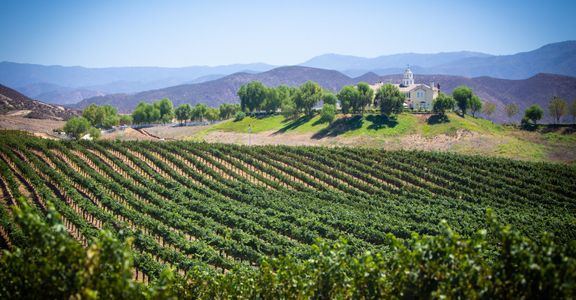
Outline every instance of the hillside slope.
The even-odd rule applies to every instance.
[[[176,104],[188,103],[193,105],[199,103],[204,103],[210,106],[217,106],[223,103],[235,103],[239,101],[237,91],[241,85],[256,79],[270,86],[285,84],[292,86],[301,84],[308,80],[316,81],[324,88],[336,92],[345,85],[360,82],[374,83],[379,81],[399,83],[402,75],[393,75],[379,76],[373,73],[367,73],[359,77],[352,78],[336,71],[305,67],[292,66],[294,67],[282,67],[256,74],[238,73],[215,80],[196,84],[190,84],[132,94],[116,94],[90,98],[78,103],[75,107],[82,108],[92,103],[113,105],[123,112],[129,112],[141,101],[151,101],[163,98],[169,98]],[[537,103],[546,109],[548,101],[554,96],[559,96],[569,101],[576,98],[576,77],[572,77],[549,74],[539,74],[526,80],[509,80],[485,77],[472,78],[444,75],[427,75],[415,74],[416,83],[440,83],[443,93],[451,93],[454,88],[460,85],[470,86],[483,100],[496,103],[498,108],[496,113],[490,118],[498,122],[505,122],[509,121],[504,112],[504,105],[510,103],[517,103],[522,110],[528,106]]]
[[[2,85],[0,85],[0,115],[13,115],[24,116],[29,118],[38,119],[65,120],[79,114],[79,112],[62,106],[54,105],[45,103],[31,99],[12,89]]]

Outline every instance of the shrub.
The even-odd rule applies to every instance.
[[[234,119],[235,121],[239,121],[243,120],[246,116],[246,115],[243,111],[239,111],[235,113]]]

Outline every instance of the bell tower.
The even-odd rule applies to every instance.
[[[414,84],[414,80],[412,71],[410,70],[410,66],[408,65],[404,72],[402,83],[402,86],[406,87]]]

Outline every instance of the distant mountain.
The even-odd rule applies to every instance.
[[[31,99],[16,91],[3,85],[0,85],[0,115],[18,115],[36,119],[66,120],[74,116],[79,115],[80,111],[73,110],[60,106],[45,103]]]
[[[274,66],[260,63],[250,64],[239,64],[213,67],[207,66],[196,66],[179,68],[137,67],[93,68],[57,66],[48,66],[7,62],[0,62],[0,83],[14,88],[30,97],[37,97],[43,100],[56,103],[70,103],[81,100],[94,94],[123,93],[132,93],[182,84],[196,80],[203,82],[204,78],[213,79],[216,74],[228,75],[238,72],[259,72],[271,70]],[[35,90],[33,94],[28,94],[31,90]]]
[[[395,74],[404,69],[407,65],[416,66],[423,68],[427,68],[452,62],[471,57],[489,57],[492,55],[476,52],[462,51],[460,52],[452,52],[432,54],[419,54],[413,53],[386,55],[373,58],[367,58],[334,54],[328,54],[315,57],[301,64],[303,66],[337,70],[351,76],[359,75],[371,71],[375,72],[381,75],[388,74]]]
[[[453,62],[437,66],[426,71],[426,73],[448,74],[465,76],[469,77],[486,76],[510,79],[524,79],[535,75],[539,73],[547,73],[571,76],[576,76],[576,40],[546,45],[533,51],[509,55],[486,57],[474,57],[466,58]]]
[[[368,58],[330,54],[318,56],[302,64],[306,66],[337,70],[351,76],[357,76],[371,71],[380,75],[398,74],[409,64],[415,73],[426,74],[441,74],[471,77],[487,76],[506,79],[525,79],[540,73],[547,73],[571,76],[576,76],[576,41],[568,41],[545,45],[537,50],[509,55],[496,56],[475,52],[453,52],[433,54],[399,54]]]
[[[181,85],[162,89],[143,92],[132,95],[124,94],[118,94],[89,98],[77,104],[75,108],[82,108],[92,103],[113,105],[123,112],[129,112],[141,101],[149,102],[163,98],[170,98],[176,105],[187,103],[194,105],[198,103],[204,103],[210,106],[217,106],[223,103],[238,103],[237,92],[240,86],[253,80],[258,80],[269,86],[276,86],[282,84],[293,86],[301,84],[308,80],[316,81],[324,88],[336,92],[346,85],[363,81],[368,83],[383,82],[399,83],[402,76],[398,74],[394,75],[379,76],[373,73],[368,73],[358,77],[352,78],[336,71],[305,67],[292,66],[294,67],[282,67],[258,74],[237,73],[216,80],[195,84]],[[504,113],[504,106],[509,103],[517,103],[522,110],[532,104],[540,104],[545,110],[550,99],[554,96],[559,96],[570,101],[576,98],[576,77],[548,74],[539,74],[528,79],[520,80],[510,80],[485,77],[469,78],[460,76],[440,75],[427,75],[415,74],[416,82],[428,84],[432,82],[440,84],[442,92],[451,93],[454,88],[460,85],[466,85],[470,87],[485,101],[495,102],[499,110],[490,118],[496,121],[501,122],[508,121]]]

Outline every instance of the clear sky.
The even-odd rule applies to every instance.
[[[278,65],[298,64],[316,55],[334,53],[370,57],[405,52],[428,53],[467,50],[498,54],[511,54],[535,49],[545,44],[568,40],[576,40],[576,0],[555,1],[480,0],[342,1],[284,1],[156,0],[2,0],[0,4],[0,61],[97,67],[120,66],[162,66],[171,67],[261,62]]]

